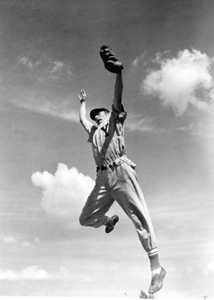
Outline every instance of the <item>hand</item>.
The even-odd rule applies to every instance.
[[[81,91],[79,95],[78,96],[79,99],[81,103],[86,101],[86,93],[84,89],[81,89]]]

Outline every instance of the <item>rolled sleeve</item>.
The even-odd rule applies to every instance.
[[[89,137],[87,141],[90,143],[94,142],[93,141],[93,136],[95,132],[97,129],[97,127],[93,125],[91,128],[90,132],[89,133]]]

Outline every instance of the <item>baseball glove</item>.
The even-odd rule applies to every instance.
[[[103,45],[100,50],[100,55],[104,63],[105,68],[109,71],[116,74],[120,73],[123,68],[123,67],[122,63],[118,57],[117,58],[114,52],[113,52],[111,48],[106,45]]]

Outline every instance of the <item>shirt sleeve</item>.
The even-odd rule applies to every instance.
[[[117,122],[123,123],[125,120],[127,116],[127,112],[124,109],[124,107],[121,103],[121,107],[120,111],[118,111],[115,109],[113,103],[112,105],[112,115],[113,119]]]
[[[93,141],[93,136],[95,132],[97,129],[97,127],[93,125],[91,128],[90,132],[89,133],[89,137],[87,141],[90,143],[94,142]]]

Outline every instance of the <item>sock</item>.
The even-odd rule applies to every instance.
[[[106,219],[105,224],[103,225],[110,227],[114,226],[113,225],[112,219],[110,217],[106,216],[105,215]]]
[[[157,268],[152,270],[152,277],[156,274],[160,274],[161,270],[161,267],[159,267]]]
[[[150,267],[152,271],[161,267],[159,261],[158,251],[157,248],[155,248],[153,249],[148,252],[148,256],[150,260]]]

